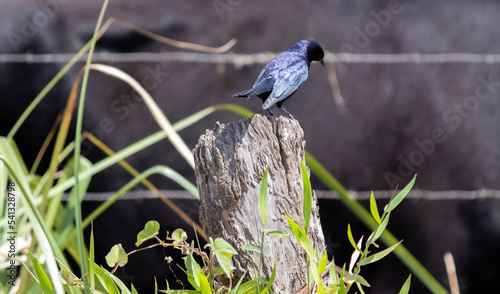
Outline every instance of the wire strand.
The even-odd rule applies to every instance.
[[[479,200],[490,199],[495,200],[500,199],[500,190],[491,190],[485,189],[483,190],[463,191],[455,190],[437,191],[415,190],[410,191],[407,197],[409,199],[432,200]],[[159,197],[153,191],[145,190],[134,190],[126,193],[119,199],[124,200],[155,199]],[[180,199],[197,201],[189,192],[180,190],[161,190],[162,193],[171,199]],[[104,201],[111,197],[115,193],[111,192],[87,192],[84,199],[88,201]],[[329,200],[338,200],[339,198],[335,192],[323,190],[314,190],[318,199]],[[357,200],[370,200],[371,191],[348,191],[350,196]],[[394,191],[385,190],[373,191],[377,199],[385,199],[389,200],[394,195]],[[70,194],[64,194],[63,200],[67,200]]]
[[[210,63],[217,64],[232,64],[238,67],[255,64],[265,64],[271,60],[277,54],[273,53],[236,54],[232,53],[217,54],[205,53],[179,52],[150,52],[118,53],[101,52],[93,54],[93,62],[106,63],[120,63],[149,62],[153,63],[174,61],[175,62]],[[327,52],[324,60],[328,62],[353,63],[392,64],[410,63],[415,64],[469,63],[495,64],[500,63],[500,54],[447,53],[441,54],[420,54],[416,53],[384,54],[349,53],[343,52],[334,54]],[[73,58],[74,54],[68,53],[55,53],[53,54],[0,54],[0,63],[35,63],[46,64],[67,63]],[[79,62],[84,62],[88,55],[85,55],[80,58]]]

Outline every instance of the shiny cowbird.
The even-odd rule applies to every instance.
[[[253,96],[257,96],[263,100],[263,109],[267,109],[271,115],[274,115],[270,108],[274,103],[291,118],[294,118],[289,112],[282,107],[283,102],[294,94],[303,82],[307,79],[310,65],[312,61],[317,61],[323,65],[324,52],[320,45],[316,42],[311,40],[301,40],[286,51],[277,56],[269,62],[261,72],[251,89],[240,92],[232,95],[234,97],[247,97],[248,99]]]

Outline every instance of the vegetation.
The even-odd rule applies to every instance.
[[[157,242],[128,253],[118,244],[112,248],[106,258],[109,269],[95,263],[93,233],[85,246],[83,231],[125,193],[140,183],[162,195],[147,179],[151,174],[158,174],[176,182],[198,199],[197,188],[170,167],[158,165],[139,173],[125,162],[126,158],[164,139],[170,140],[182,158],[192,165],[193,156],[177,132],[218,110],[232,111],[247,118],[253,113],[236,105],[220,104],[202,110],[174,124],[170,123],[151,97],[137,81],[119,69],[106,65],[90,63],[95,42],[104,32],[106,24],[99,30],[107,0],[101,12],[93,39],[63,68],[32,102],[6,137],[0,137],[0,190],[5,197],[0,202],[0,239],[6,241],[1,252],[0,293],[138,293],[133,286],[129,289],[112,273],[119,267],[126,266],[128,255],[159,247],[180,250],[184,255],[184,269],[188,280],[194,290],[170,290],[168,285],[160,293],[267,293],[272,286],[275,276],[264,277],[261,273],[262,258],[254,262],[258,277],[243,284],[244,276],[234,281],[230,260],[236,252],[225,240],[208,238],[208,244],[202,248],[198,240],[189,242],[186,233],[179,229],[161,239],[159,235],[159,223],[152,221],[147,223],[143,231],[138,233],[136,246],[141,246],[146,242]],[[350,264],[337,271],[334,261],[328,262],[326,252],[317,252],[312,247],[307,235],[311,206],[311,187],[307,176],[304,172],[304,227],[297,226],[297,220],[288,219],[291,232],[304,248],[308,258],[309,293],[347,293],[354,284],[361,293],[369,284],[360,274],[363,266],[377,261],[392,252],[398,255],[419,278],[434,292],[445,292],[442,288],[396,239],[385,230],[391,213],[411,189],[415,179],[391,200],[380,215],[373,194],[370,202],[371,214],[349,197],[340,184],[308,153],[305,159],[312,171],[328,186],[339,193],[343,201],[374,231],[363,244],[363,236],[356,242],[349,227],[347,235],[354,249]],[[141,95],[162,130],[147,137],[115,153],[90,134],[82,132],[83,109],[89,70],[99,71],[124,81]],[[28,169],[13,138],[21,125],[46,95],[86,51],[89,55],[86,64],[75,81],[65,109],[49,134],[33,166]],[[114,164],[120,164],[135,177],[86,218],[81,215],[80,204],[92,177]],[[262,222],[262,234],[268,233],[278,238],[292,238],[287,233],[266,230],[267,208],[267,171],[263,176],[259,200]],[[89,140],[109,155],[94,164],[81,155],[80,145],[83,140]],[[75,141],[66,143],[77,97],[79,102],[77,109]],[[51,154],[49,167],[44,171],[38,170],[39,163],[47,153]],[[190,219],[165,197],[166,204],[179,212],[179,216],[191,224]],[[389,248],[373,253],[371,247],[378,247],[377,240],[384,242]],[[262,253],[264,238],[260,247],[245,245],[247,251]],[[410,281],[409,277],[400,293],[408,293]],[[63,204],[61,200],[65,191],[69,191],[69,199]],[[79,265],[78,269],[71,268],[69,257]],[[222,277],[230,281],[228,285],[218,282]],[[200,227],[194,226],[199,236],[204,234]],[[55,141],[53,150],[48,150],[50,141]],[[79,276],[75,275],[76,270],[86,274]],[[326,271],[328,278],[323,278]]]

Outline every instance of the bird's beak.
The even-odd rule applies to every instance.
[[[321,58],[318,62],[322,65],[324,66],[324,60],[322,59]]]

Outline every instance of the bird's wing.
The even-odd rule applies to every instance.
[[[271,63],[270,63],[264,67],[254,83],[253,88],[257,87],[257,86],[263,82],[268,82],[265,80],[268,80],[270,76],[269,71],[270,73]],[[271,88],[270,90],[272,90]]]
[[[273,90],[268,99],[264,102],[263,107],[265,109],[269,108],[270,106],[287,98],[293,94],[308,77],[308,72],[306,66],[306,70],[294,70],[286,69],[281,71],[278,78],[275,83]],[[300,67],[294,69],[301,69]]]
[[[269,74],[269,68],[265,67],[261,72],[257,79],[256,80],[252,88],[238,93],[232,94],[233,97],[247,97],[256,96],[265,93],[270,93],[273,89],[274,85],[274,81],[273,77]]]

